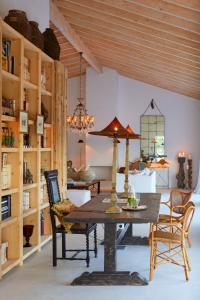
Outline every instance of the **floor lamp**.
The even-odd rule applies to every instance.
[[[126,137],[128,133],[127,131],[122,125],[116,117],[115,117],[109,125],[102,130],[100,131],[89,132],[89,134],[100,136],[106,136],[113,139],[113,153],[112,172],[112,188],[111,205],[110,207],[106,209],[106,213],[110,213],[112,214],[117,213],[121,213],[121,209],[117,204],[116,184],[117,161],[117,152],[118,138],[124,138]]]

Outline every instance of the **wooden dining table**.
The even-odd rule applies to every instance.
[[[125,236],[130,226],[134,223],[140,224],[145,223],[154,223],[158,220],[160,205],[161,193],[141,193],[139,205],[146,205],[146,209],[139,211],[122,211],[121,213],[113,214],[105,213],[107,207],[111,205],[111,204],[104,200],[110,195],[100,195],[94,198],[90,201],[77,209],[71,212],[64,218],[66,222],[83,223],[104,223],[104,271],[95,272],[85,272],[71,282],[71,285],[143,285],[147,285],[148,281],[137,272],[123,271],[117,271],[117,246],[119,238]],[[117,233],[117,223],[125,223],[124,229],[120,233],[119,237]],[[124,204],[117,204],[120,206],[124,206]],[[134,256],[129,259],[134,260]]]

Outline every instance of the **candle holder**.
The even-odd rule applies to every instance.
[[[23,234],[25,238],[26,242],[24,246],[25,247],[30,247],[32,246],[29,241],[30,241],[30,237],[32,236],[33,232],[34,225],[24,225],[23,228]]]
[[[190,158],[188,158],[188,188],[191,189],[192,189],[192,159]]]
[[[179,169],[179,171],[177,175],[176,174],[177,182],[177,187],[183,189],[185,188],[185,177],[184,164],[186,160],[186,158],[184,157],[178,157]]]

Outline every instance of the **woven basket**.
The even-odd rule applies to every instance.
[[[30,40],[31,40],[31,28],[25,12],[20,10],[9,10],[9,11],[8,15],[4,18],[4,21],[20,33],[26,38]]]
[[[35,45],[42,50],[44,49],[44,38],[38,27],[39,24],[38,23],[34,21],[30,21],[29,24],[30,24],[31,32],[31,42]]]
[[[43,33],[44,41],[44,49],[45,53],[49,55],[49,56],[55,60],[60,60],[60,47],[56,37],[52,29],[51,28],[47,28]]]

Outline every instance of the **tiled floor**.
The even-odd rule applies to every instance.
[[[192,247],[189,252],[192,268],[189,282],[185,281],[183,270],[179,267],[170,265],[170,264],[159,267],[155,272],[153,280],[148,286],[141,287],[131,286],[122,286],[86,287],[70,286],[70,282],[81,273],[88,270],[85,265],[85,262],[77,261],[73,262],[67,261],[60,261],[56,269],[51,266],[51,243],[45,247],[43,251],[33,256],[21,267],[17,268],[4,277],[0,284],[0,300],[55,300],[59,299],[88,300],[127,299],[136,300],[176,300],[200,300],[200,195],[194,195],[193,198],[197,208],[191,231]],[[118,270],[124,270],[137,271],[148,278],[149,268],[149,248],[146,246],[130,246],[122,250],[118,250]],[[103,262],[103,246],[99,245],[99,252],[98,259],[91,258],[91,265],[88,271],[97,270],[102,270]],[[147,235],[149,226],[143,225],[138,225],[134,227],[136,234]],[[75,246],[84,243],[84,239],[70,236],[68,240],[71,245]],[[103,239],[103,228],[99,224],[98,235],[99,240]],[[166,192],[162,197],[167,197]]]

